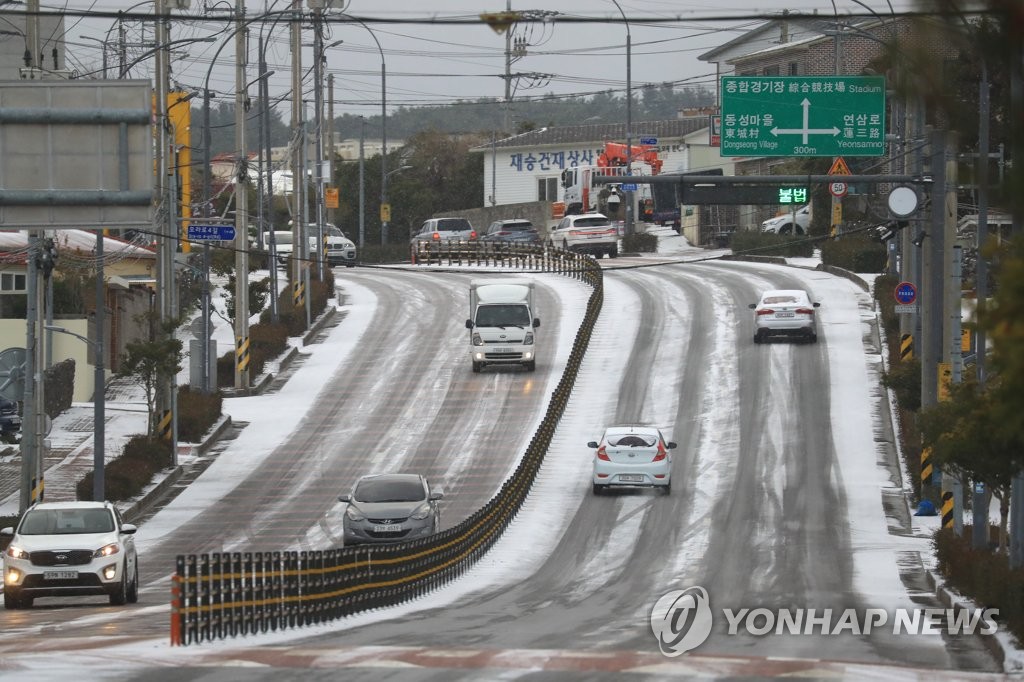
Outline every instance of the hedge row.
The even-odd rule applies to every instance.
[[[972,547],[971,526],[965,526],[962,537],[957,537],[952,529],[943,529],[937,532],[934,540],[939,570],[949,585],[969,598],[982,608],[999,608],[999,622],[1020,641],[1024,641],[1024,569],[1011,569],[1006,555],[985,550],[977,550]]]
[[[122,501],[131,499],[139,494],[149,484],[156,473],[173,465],[171,444],[159,438],[142,435],[136,435],[129,440],[120,456],[106,463],[104,467],[104,490],[106,499],[112,501]],[[82,500],[93,500],[93,490],[94,472],[89,472],[76,486],[77,499]]]

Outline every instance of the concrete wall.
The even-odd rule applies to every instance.
[[[55,363],[71,358],[75,361],[75,373],[73,402],[91,402],[93,397],[95,381],[95,367],[92,360],[91,346],[83,341],[67,334],[52,332],[45,332],[45,339],[52,339],[52,358]],[[10,348],[26,348],[26,327],[25,320],[6,319],[0,325],[0,351]],[[87,318],[77,319],[54,319],[54,325],[89,338],[89,326]],[[108,369],[104,374],[108,380],[111,374]]]

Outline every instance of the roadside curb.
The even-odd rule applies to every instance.
[[[128,523],[147,514],[185,474],[188,468],[180,465],[175,467],[159,482],[122,510],[122,514]],[[233,423],[230,415],[224,414],[215,426],[210,429],[201,442],[192,446],[195,454],[202,455],[207,453]],[[336,307],[329,307],[314,323],[302,338],[302,345],[310,345],[316,336],[336,314]],[[259,395],[273,380],[275,375],[267,372],[255,386],[248,390],[235,392],[236,397]],[[279,363],[279,371],[287,368],[299,353],[298,347],[292,346],[282,357]]]
[[[156,504],[161,500],[168,490],[178,482],[186,472],[187,466],[178,465],[158,483],[139,497],[131,501],[129,506],[121,510],[126,521],[131,522],[147,513]],[[195,454],[202,455],[208,452],[226,430],[232,426],[232,418],[228,415],[223,415],[217,424],[209,430],[201,442],[192,446]]]
[[[925,570],[925,577],[938,599],[948,608],[959,610],[978,609],[976,604],[961,596],[944,586],[942,577],[937,575],[932,570]],[[979,635],[982,643],[989,652],[1003,668],[1005,672],[1017,672],[1021,669],[1017,665],[1013,671],[1006,670],[1007,652],[1003,642],[999,635],[1006,634],[1004,630],[999,630],[994,635]]]

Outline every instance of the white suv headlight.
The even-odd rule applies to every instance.
[[[93,558],[100,558],[114,555],[120,552],[120,546],[116,543],[111,543],[97,550],[93,554]]]
[[[6,554],[11,557],[17,559],[28,559],[30,555],[26,551],[14,545],[9,545],[6,551]]]

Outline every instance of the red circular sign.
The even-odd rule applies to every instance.
[[[848,190],[847,184],[843,182],[834,182],[830,183],[829,190],[832,195],[836,197],[841,197],[846,195]]]

